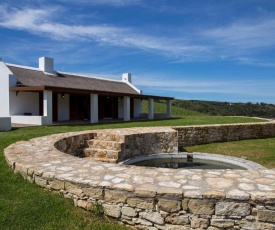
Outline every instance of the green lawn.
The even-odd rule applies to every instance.
[[[173,108],[171,108],[173,116],[208,116],[205,114],[194,111],[189,110],[182,108],[174,106],[171,107]],[[157,113],[166,113],[167,107],[165,103],[154,102],[154,112]],[[145,113],[149,112],[148,111],[148,100],[143,100],[142,103],[142,111]]]
[[[240,157],[244,157],[249,160],[256,162],[268,168],[275,168],[275,138],[267,138],[269,139],[246,140],[233,142],[217,143],[203,145],[188,147],[184,148],[189,152],[198,152],[213,153],[226,155],[231,156]]]
[[[143,126],[164,126],[191,125],[225,123],[248,122],[258,121],[255,119],[247,118],[217,117],[199,115],[195,116],[188,116],[167,120],[152,121],[94,125],[66,126],[31,127],[15,129],[9,132],[0,132],[0,223],[0,230],[9,229],[90,229],[127,229],[124,227],[116,224],[109,220],[103,220],[98,218],[92,213],[74,207],[72,201],[59,196],[23,180],[20,175],[12,173],[4,159],[3,150],[9,145],[20,140],[27,140],[31,138],[50,134],[73,131],[106,128],[115,128]],[[265,140],[260,145],[265,146]]]

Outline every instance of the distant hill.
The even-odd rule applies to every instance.
[[[246,103],[240,103],[218,102],[207,101],[189,100],[172,100],[172,105],[176,107],[182,108],[188,110],[206,114],[210,115],[223,116],[245,116],[256,117],[275,118],[275,104],[257,103],[254,104],[250,102]]]
[[[191,111],[187,109],[172,105],[172,113],[173,117],[180,116],[199,116],[204,115],[204,116],[206,115],[196,111]],[[167,108],[166,106],[166,102],[162,101],[155,101],[154,104],[154,112],[157,113],[166,113]],[[143,100],[142,103],[142,109],[143,113],[147,113],[148,111],[148,102],[147,100]]]

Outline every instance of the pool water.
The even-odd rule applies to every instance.
[[[213,160],[202,159],[188,158],[155,158],[157,159],[152,159],[144,160],[132,163],[130,164],[132,165],[148,167],[167,168],[171,168],[176,169],[180,168],[189,169],[244,169],[242,170],[246,169],[240,166],[224,162]]]

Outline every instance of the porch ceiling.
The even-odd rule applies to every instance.
[[[100,95],[111,96],[120,96],[118,97],[128,96],[133,98],[142,99],[146,99],[150,98],[162,100],[172,100],[175,98],[173,97],[167,97],[151,95],[133,94],[121,93],[107,92],[92,90],[87,90],[71,89],[59,87],[39,86],[21,86],[19,87],[10,87],[10,91],[15,92],[42,92],[45,90],[50,90],[54,92],[54,93],[73,94],[91,94],[91,93]]]

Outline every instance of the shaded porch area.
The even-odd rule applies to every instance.
[[[77,90],[63,88],[49,87],[42,86],[44,87],[14,87],[10,88],[11,102],[11,115],[12,123],[40,125],[65,124],[73,124],[104,123],[108,123],[128,121],[149,120],[162,118],[171,118],[171,102],[172,98],[138,94],[127,94],[99,92],[95,91]],[[162,100],[166,100],[167,104],[167,110],[165,114],[154,114],[154,99]],[[143,113],[142,108],[142,100],[148,100],[148,109],[147,113]]]

